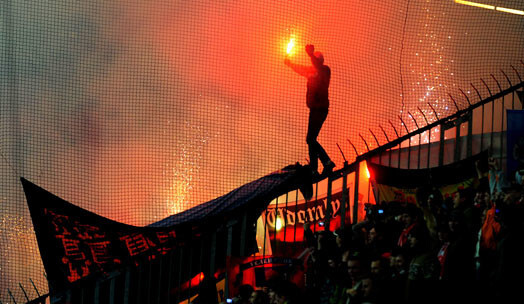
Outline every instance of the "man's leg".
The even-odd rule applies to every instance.
[[[323,124],[326,118],[328,113],[328,109],[310,109],[309,118],[307,137],[306,140],[309,148],[310,164],[312,170],[317,171],[318,167],[318,158],[320,157],[321,161],[325,164],[324,161],[329,159],[327,154],[320,144],[318,143],[317,138]]]

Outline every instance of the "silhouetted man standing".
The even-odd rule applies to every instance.
[[[327,118],[329,106],[328,90],[330,81],[331,72],[329,67],[324,64],[324,58],[322,53],[314,51],[314,45],[307,45],[305,49],[311,60],[313,66],[303,66],[291,63],[290,59],[286,56],[285,64],[292,68],[295,72],[307,78],[307,94],[306,101],[307,105],[310,110],[307,136],[306,140],[309,148],[310,165],[315,175],[318,174],[318,158],[321,161],[324,167],[322,175],[330,173],[336,165],[331,160],[326,152],[317,140],[318,135],[324,122]]]

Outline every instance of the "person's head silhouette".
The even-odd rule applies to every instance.
[[[324,57],[322,53],[318,51],[317,51],[313,53],[315,54],[314,55],[320,62],[322,65],[324,62]]]

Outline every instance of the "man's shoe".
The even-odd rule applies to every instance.
[[[329,174],[332,173],[332,172],[336,165],[331,161],[328,161],[324,166],[323,170],[321,175],[324,176]]]

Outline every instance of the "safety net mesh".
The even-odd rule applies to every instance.
[[[134,225],[145,225],[215,198],[268,173],[296,162],[307,163],[308,153],[306,141],[308,110],[305,103],[306,79],[296,74],[284,64],[288,43],[294,38],[295,46],[288,57],[295,63],[310,64],[303,47],[310,42],[321,53],[332,70],[329,114],[318,139],[340,169],[343,159],[337,143],[349,162],[356,157],[348,138],[360,152],[366,150],[361,135],[372,148],[377,146],[368,129],[374,130],[379,142],[387,142],[380,126],[394,139],[391,123],[405,134],[399,116],[413,129],[407,113],[425,112],[431,122],[435,120],[430,104],[441,118],[456,111],[447,94],[457,94],[460,87],[473,100],[479,100],[469,83],[476,83],[482,96],[488,96],[488,90],[479,83],[481,78],[494,87],[490,74],[506,72],[511,82],[517,79],[512,67],[522,70],[524,43],[524,2],[520,1],[386,0],[265,1],[255,0],[187,1],[171,0],[153,1],[131,0],[100,1],[46,0],[41,1],[5,0],[1,2],[0,45],[0,124],[1,128],[0,197],[0,301],[10,303],[8,288],[16,299],[24,299],[19,283],[34,296],[31,280],[42,294],[48,289],[31,221],[19,178],[23,177],[77,205],[112,219]],[[465,102],[463,98],[457,101],[463,109]]]

